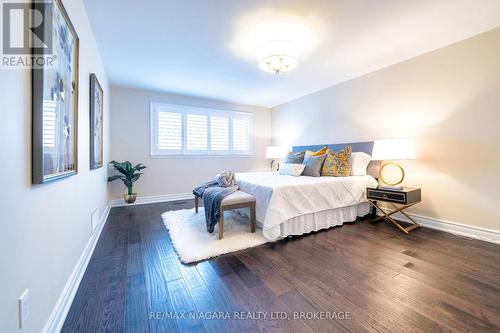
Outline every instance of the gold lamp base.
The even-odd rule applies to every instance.
[[[271,162],[271,170],[274,171],[279,171],[280,165],[279,161],[273,159]]]
[[[405,172],[402,166],[394,162],[387,162],[382,165],[379,171],[379,178],[384,185],[378,186],[381,187],[386,188],[401,189],[403,188],[402,183],[405,177]],[[401,171],[401,178],[396,182],[389,182],[385,180],[383,175],[383,171],[385,167],[390,166],[388,165],[393,165],[398,167]]]

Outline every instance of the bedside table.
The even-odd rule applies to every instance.
[[[397,189],[381,187],[374,188],[366,188],[366,196],[369,203],[376,209],[380,210],[383,214],[383,216],[378,217],[371,222],[375,222],[382,219],[385,219],[397,226],[402,231],[407,234],[419,226],[417,222],[404,212],[404,210],[420,202],[421,200],[421,189],[417,188],[405,187],[401,189]],[[411,225],[405,228],[390,216],[394,214],[400,212],[410,221]],[[393,208],[393,210],[382,209],[376,202],[388,202]],[[399,207],[395,205],[399,205]]]

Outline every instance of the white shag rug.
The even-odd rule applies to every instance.
[[[165,225],[169,231],[171,240],[180,259],[184,263],[191,263],[228,253],[260,245],[270,241],[263,236],[261,228],[256,228],[255,234],[250,232],[250,222],[248,218],[232,211],[225,212],[224,219],[224,230],[223,239],[218,240],[218,224],[215,228],[213,233],[208,233],[206,227],[204,207],[200,207],[197,215],[194,209],[169,211],[162,214],[162,218]]]

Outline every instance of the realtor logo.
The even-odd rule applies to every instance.
[[[57,57],[53,53],[53,1],[30,1],[2,2],[1,24],[2,32],[2,49],[0,69],[39,68],[53,67]]]
[[[38,55],[47,55],[52,53],[52,14],[52,7],[51,3],[43,2],[4,2],[2,8],[2,18],[3,37],[2,35],[3,55],[25,55],[29,54]]]

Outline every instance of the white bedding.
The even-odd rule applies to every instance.
[[[281,225],[296,217],[334,209],[356,205],[366,202],[365,195],[366,187],[377,185],[377,181],[371,176],[329,177],[313,177],[303,176],[297,177],[285,175],[280,175],[276,172],[251,172],[249,173],[236,173],[236,179],[241,191],[254,195],[256,199],[256,218],[262,224],[264,237],[273,240],[284,236],[281,231]]]

